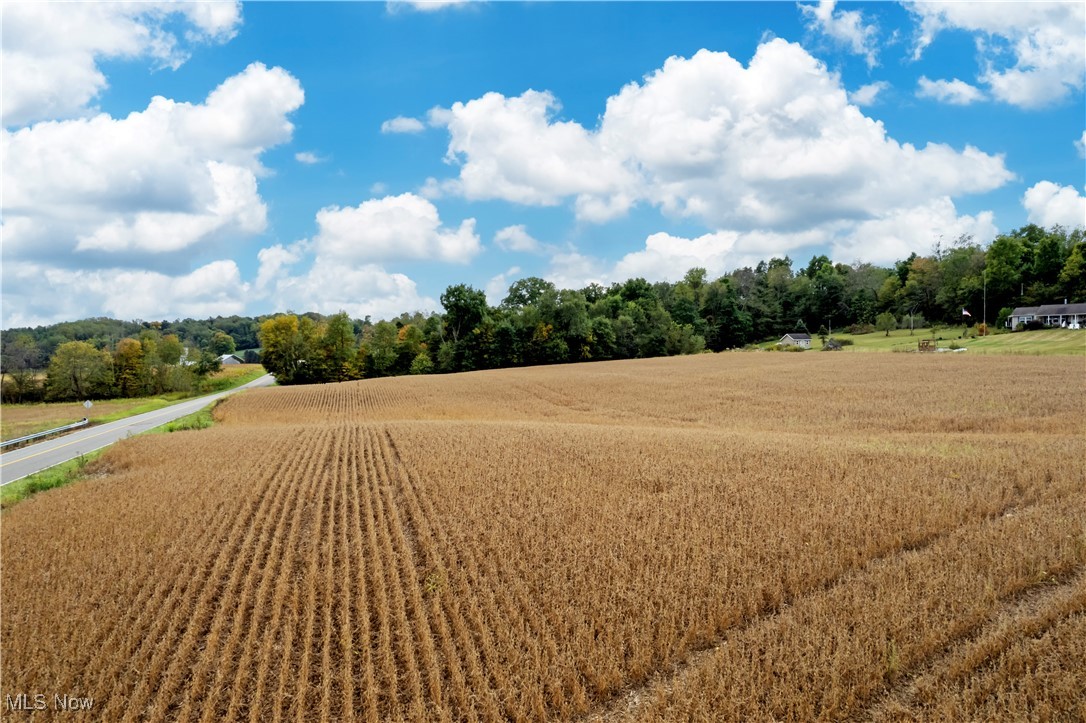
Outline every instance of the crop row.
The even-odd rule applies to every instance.
[[[1015,387],[1000,388],[981,404],[966,405],[972,366],[922,370],[912,382],[899,372],[916,357],[871,355],[890,379],[862,384],[873,408],[865,411],[841,379],[836,390],[852,402],[794,405],[794,380],[773,385],[764,368],[703,358],[521,370],[431,379],[401,379],[247,392],[220,407],[223,422],[207,430],[129,439],[101,458],[88,481],[30,499],[4,513],[0,588],[3,694],[58,692],[96,700],[87,720],[752,720],[1059,717],[1082,711],[1083,616],[1086,612],[1086,492],[1081,400],[1069,394],[1041,406]],[[1048,373],[1062,360],[989,358],[985,379]],[[803,354],[768,361],[818,381],[828,372]],[[898,382],[911,386],[909,406],[878,395]],[[950,434],[931,431],[950,420],[952,402],[963,422]],[[1021,411],[1018,421],[998,421],[991,409]],[[664,388],[677,398],[657,396],[653,415],[640,412]],[[939,420],[910,432],[901,421]]]
[[[1066,388],[1068,381],[1081,377],[1081,360],[1073,358],[967,358],[957,355],[800,355],[793,357],[752,352],[488,371],[467,374],[375,379],[343,384],[262,390],[237,398],[223,410],[227,420],[242,423],[324,424],[330,422],[414,420],[509,420],[599,424],[607,426],[689,426],[752,432],[852,436],[870,434],[914,434],[1069,435],[1081,433],[1086,404],[1079,395],[1040,392]]]

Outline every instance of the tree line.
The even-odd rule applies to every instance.
[[[125,321],[101,317],[59,323],[47,326],[12,328],[0,332],[0,338],[5,348],[18,337],[30,337],[37,351],[33,368],[43,369],[59,346],[68,341],[84,341],[99,349],[112,348],[124,338],[138,338],[144,331],[151,330],[161,334],[177,336],[183,346],[198,349],[207,349],[214,339],[224,334],[233,340],[234,346],[229,353],[237,352],[240,356],[259,347],[257,335],[259,324],[265,317],[221,316],[198,319],[187,318],[179,321]]]
[[[679,282],[650,283],[640,277],[604,287],[595,283],[579,290],[559,289],[545,279],[530,277],[514,282],[499,305],[490,307],[483,292],[464,284],[449,286],[441,296],[443,314],[404,314],[391,321],[363,322],[360,335],[352,336],[353,323],[344,313],[323,320],[286,314],[263,321],[258,332],[265,366],[284,384],[598,360],[636,358],[724,350],[798,331],[826,334],[836,329],[861,334],[895,327],[980,322],[986,300],[990,323],[1001,326],[1015,306],[1086,300],[1086,270],[1083,231],[1030,225],[999,237],[986,249],[964,236],[944,247],[940,242],[929,256],[912,255],[890,267],[834,263],[822,254],[797,271],[789,257],[775,258],[710,280],[704,268],[693,268]]]
[[[416,312],[377,322],[311,313],[164,322],[126,322],[98,319],[3,332],[3,369],[40,368],[64,342],[82,341],[98,351],[108,350],[113,361],[112,389],[132,387],[116,352],[123,338],[176,337],[186,346],[228,353],[246,349],[247,361],[261,361],[284,384],[598,360],[649,357],[735,348],[799,331],[815,334],[846,330],[857,334],[903,326],[962,323],[963,309],[971,311],[964,321],[981,321],[986,300],[988,325],[1000,329],[1013,308],[1061,301],[1086,302],[1086,244],[1083,231],[1029,225],[997,237],[986,249],[965,235],[922,256],[914,254],[889,266],[835,263],[820,254],[798,269],[789,257],[770,259],[711,280],[704,269],[691,269],[680,281],[651,283],[639,277],[605,287],[595,283],[581,289],[562,289],[536,276],[515,281],[500,304],[491,307],[482,291],[464,284],[450,285],[441,296],[442,312],[427,315]],[[143,389],[156,389],[164,375],[143,371]],[[143,369],[156,369],[153,354],[144,356]],[[22,363],[29,342],[36,362]]]
[[[49,358],[43,377],[39,369],[41,350],[30,334],[15,335],[4,347],[3,358],[4,370],[3,399],[10,402],[61,401],[151,396],[171,392],[188,392],[196,389],[204,378],[221,368],[220,356],[235,351],[235,341],[223,331],[213,335],[203,350],[184,346],[177,334],[163,334],[155,328],[141,330],[138,336],[121,338],[115,345],[99,347],[87,341],[66,341],[59,344]]]

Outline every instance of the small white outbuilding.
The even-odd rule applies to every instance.
[[[784,346],[799,346],[808,350],[811,346],[811,338],[809,334],[805,333],[790,333],[784,335],[777,344]]]

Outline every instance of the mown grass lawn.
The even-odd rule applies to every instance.
[[[1086,330],[1053,329],[1047,330],[1016,332],[960,341],[958,343],[968,348],[970,353],[1027,354],[1050,355],[1086,355]]]
[[[935,339],[938,347],[948,348],[954,344],[966,349],[968,354],[1082,355],[1086,355],[1086,330],[1055,329],[992,334],[986,337],[961,338],[966,331],[961,325],[934,330],[927,328],[914,330],[902,329],[893,331],[887,336],[885,332],[857,335],[837,333],[831,334],[835,339],[852,340],[853,344],[844,347],[843,351],[867,352],[878,351],[904,352],[917,350],[919,339]],[[816,336],[812,341],[812,351],[820,350],[822,344]],[[975,329],[969,328],[968,334],[973,334]]]

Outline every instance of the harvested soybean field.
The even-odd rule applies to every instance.
[[[2,513],[2,696],[47,694],[50,707],[33,718],[208,721],[1079,720],[1086,718],[1086,410],[1082,358],[893,354],[879,355],[734,353],[250,390],[218,406],[212,429],[126,439],[93,464],[86,481],[38,495]],[[54,711],[54,694],[93,700],[91,712]],[[5,707],[5,720],[31,715]]]

